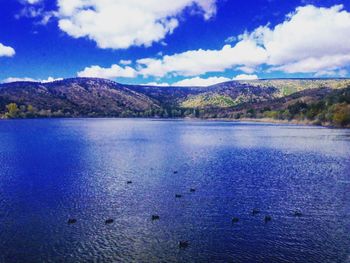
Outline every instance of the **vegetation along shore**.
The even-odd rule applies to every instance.
[[[0,84],[0,118],[53,118],[96,117],[189,118],[243,120],[278,122],[284,122],[341,127],[350,127],[350,79],[280,79],[226,82],[207,87],[163,87],[144,85],[126,85],[103,79],[89,78],[73,78],[48,83],[30,82],[17,82]]]

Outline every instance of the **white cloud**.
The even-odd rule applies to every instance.
[[[4,56],[9,57],[11,57],[15,55],[15,51],[12,47],[6,46],[1,43],[0,44],[0,57]]]
[[[350,61],[350,13],[344,10],[342,5],[334,6],[330,8],[320,8],[310,5],[297,8],[294,12],[288,15],[287,20],[271,29],[267,26],[258,28],[250,34],[246,34],[241,37],[244,39],[250,39],[265,49],[268,57],[267,64],[272,65],[272,70],[281,70],[288,73],[302,73],[317,72],[323,70],[334,70],[349,65]]]
[[[3,83],[18,82],[24,81],[27,82],[37,82],[46,83],[55,81],[62,80],[62,78],[58,78],[48,77],[49,78],[45,80],[41,79],[35,79],[27,77],[20,78],[16,77],[10,77],[3,80]]]
[[[328,56],[312,57],[308,58],[288,64],[282,65],[284,66],[273,67],[272,70],[278,70],[283,71],[289,73],[296,73],[305,72],[303,73],[312,72],[317,72],[326,70],[328,71],[337,69],[347,65],[350,63],[350,54],[344,54],[340,55],[334,55]]]
[[[159,59],[147,58],[138,60],[137,63],[141,66],[139,70],[141,74],[148,76],[153,76],[162,77],[170,73],[170,74],[186,76],[194,76],[204,74],[208,72],[221,72],[232,67],[241,65],[252,68],[265,62],[267,58],[265,50],[257,45],[251,39],[247,39],[241,41],[234,46],[226,45],[220,50],[205,50],[201,49],[197,50],[193,50],[169,56],[165,56]]]
[[[29,4],[36,4],[42,1],[40,0],[25,0],[25,2],[27,2]]]
[[[299,7],[292,13],[288,14],[285,21],[272,28],[268,26],[260,26],[251,33],[247,32],[237,37],[239,41],[234,45],[226,45],[220,50],[190,50],[182,53],[171,55],[166,55],[160,58],[147,58],[138,60],[140,74],[147,76],[163,77],[167,75],[196,76],[210,72],[222,72],[228,69],[235,68],[249,74],[255,73],[257,66],[268,65],[270,71],[283,71],[287,73],[314,73],[327,70],[327,72],[342,69],[350,64],[350,13],[344,10],[342,4],[328,8],[319,8],[308,4],[308,6]]]
[[[119,63],[123,65],[128,65],[132,64],[132,61],[130,60],[120,60],[120,62]]]
[[[21,17],[35,19],[35,24],[42,25],[46,25],[50,22],[52,18],[57,17],[57,12],[53,11],[45,11],[43,7],[41,6],[25,5],[20,11],[20,12],[15,15],[15,18],[18,19],[23,18]],[[40,1],[36,2],[37,3]]]
[[[186,79],[173,83],[172,86],[208,86],[213,85],[219,83],[226,82],[232,80],[232,79],[224,77],[213,77],[205,78],[196,77],[192,78]]]
[[[77,75],[80,77],[91,77],[102,78],[113,79],[119,77],[125,77],[127,78],[136,77],[137,73],[134,69],[129,66],[123,67],[120,66],[116,64],[115,64],[108,68],[104,68],[96,65],[90,67],[86,67],[83,71],[78,72]]]
[[[257,71],[254,67],[242,66],[238,67],[237,66],[237,70],[239,70],[245,73],[251,74],[255,72],[256,71]]]
[[[236,80],[253,80],[258,79],[258,75],[248,75],[242,74],[232,78],[222,77],[215,77],[217,76],[205,78],[197,77],[185,79],[174,83],[170,85],[171,84],[165,83],[158,83],[154,82],[146,84],[144,85],[165,86],[191,86],[204,87],[214,85],[220,83]]]
[[[257,80],[258,78],[258,76],[256,75],[250,75],[244,74],[240,74],[233,78],[233,80]]]
[[[154,0],[62,0],[58,0],[58,6],[59,28],[74,38],[87,37],[95,41],[100,48],[107,48],[118,49],[127,48],[131,46],[149,46],[156,42],[161,42],[167,34],[171,34],[179,24],[178,16],[182,13],[185,8],[191,8],[201,12],[205,19],[208,19],[214,15],[216,11],[216,0],[178,0],[174,1]]]
[[[170,85],[169,83],[161,82],[163,83],[154,82],[150,82],[148,83],[142,84],[140,85],[149,86],[162,86],[167,87],[165,86],[170,86]]]
[[[348,72],[348,71],[343,69],[341,70],[326,70],[320,71],[314,74],[314,77],[332,77],[336,76],[339,77],[343,77],[347,76]]]
[[[183,76],[191,77],[179,83],[205,85],[216,81],[215,77],[204,79],[198,76],[211,72],[221,72],[232,69],[239,70],[245,73],[237,76],[241,79],[254,79],[258,77],[254,73],[263,66],[269,71],[282,71],[288,73],[311,73],[320,75],[324,72],[330,73],[335,72],[339,73],[350,64],[350,17],[350,13],[344,10],[342,5],[334,6],[330,8],[320,8],[309,5],[298,8],[287,16],[285,21],[273,27],[269,26],[260,26],[251,32],[247,32],[237,37],[238,41],[236,44],[228,44],[219,49],[206,50],[202,49],[187,51],[171,55],[158,54],[156,57],[139,59],[135,63],[135,69],[129,66],[124,68],[117,65],[110,69],[102,68],[95,66],[85,69],[81,74],[111,78],[122,76],[129,77],[140,75],[147,77]],[[126,66],[134,62],[122,60],[120,64]],[[69,10],[65,12],[74,12]]]

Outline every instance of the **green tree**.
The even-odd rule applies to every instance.
[[[8,118],[17,118],[19,113],[19,109],[16,103],[11,103],[7,105],[6,106],[7,111],[5,115]]]
[[[248,118],[256,118],[256,110],[253,108],[251,108],[247,110],[247,114],[246,114]]]
[[[278,112],[276,111],[268,111],[264,112],[264,117],[267,118],[277,119],[278,117]]]
[[[350,105],[340,104],[335,104],[333,110],[333,115],[332,122],[336,125],[341,126],[345,126],[350,124]]]

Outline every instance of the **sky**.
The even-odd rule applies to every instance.
[[[0,82],[27,80],[47,82],[62,78],[79,77],[95,77],[106,78],[128,84],[145,84],[181,86],[205,86],[231,80],[273,78],[291,78],[350,77],[350,0],[174,0],[170,1],[160,0],[0,0]]]

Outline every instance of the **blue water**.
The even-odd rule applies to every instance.
[[[59,119],[55,120],[22,120],[0,121],[0,262],[228,262],[350,262],[350,130],[344,130],[302,126],[223,122],[96,119],[83,119],[71,120]],[[178,247],[179,240],[189,240],[189,247],[182,249]],[[77,224],[67,224],[68,218],[77,218]],[[151,214],[159,214],[160,220],[151,221]],[[264,215],[271,215],[272,221],[264,223]],[[294,210],[302,211],[302,217],[294,217]],[[252,208],[260,209],[260,214],[252,215]],[[107,218],[115,219],[113,224],[105,225]],[[233,216],[239,218],[239,222],[232,223]],[[195,188],[197,192],[191,193],[189,188]],[[175,198],[175,194],[182,194],[182,198]]]

